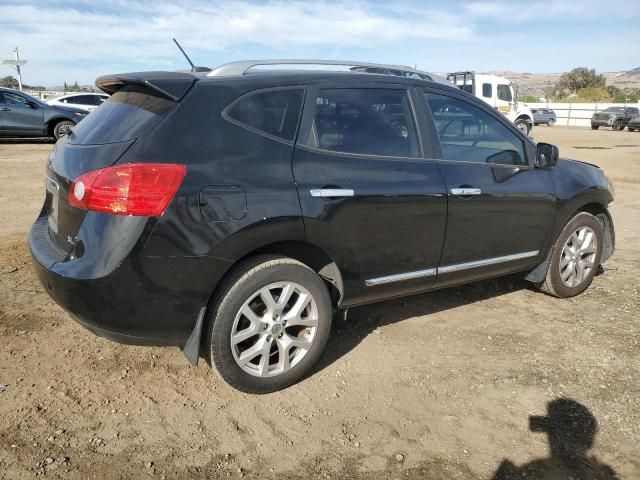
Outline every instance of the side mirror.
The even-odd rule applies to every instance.
[[[33,109],[34,109],[38,108],[38,104],[35,102],[31,101],[27,101],[26,104],[28,106]]]
[[[545,143],[538,143],[536,153],[536,165],[539,167],[552,167],[556,165],[558,161],[559,157],[559,150],[557,146],[551,144]]]

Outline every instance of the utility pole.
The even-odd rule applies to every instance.
[[[15,54],[16,58],[16,66],[18,77],[19,86],[19,90],[22,91],[23,90],[21,72],[20,66],[19,51],[17,45],[14,49]]]
[[[16,68],[18,76],[19,90],[22,91],[23,87],[21,73],[21,67],[28,62],[25,60],[20,60],[18,47],[15,47],[13,51],[14,51],[15,55],[15,60],[4,60],[1,64],[12,66]]]

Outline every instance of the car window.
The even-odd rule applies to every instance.
[[[92,145],[120,142],[136,138],[143,135],[149,131],[176,106],[176,102],[157,96],[152,92],[142,87],[132,85],[123,88],[112,95],[109,100],[74,127],[68,141],[73,144]]]
[[[498,99],[505,101],[512,101],[512,98],[511,89],[508,85],[504,84],[501,84],[497,85],[497,95]]]
[[[627,114],[637,114],[639,113],[639,109],[637,108],[627,108]]]
[[[482,86],[482,93],[483,97],[487,98],[491,98],[492,96],[492,84],[488,83],[483,83]]]
[[[4,99],[3,103],[7,104],[20,105],[25,105],[28,100],[28,99],[20,95],[12,93],[13,92],[3,92]]]
[[[525,155],[523,142],[518,136],[490,114],[479,108],[459,99],[430,93],[424,93],[430,107],[442,148],[444,160],[527,166],[528,162]]]
[[[304,91],[300,87],[295,89],[273,90],[249,94],[232,105],[226,114],[229,118],[243,125],[280,138],[289,141],[294,139],[299,119]]]
[[[343,89],[321,89],[316,100],[316,107],[311,132],[311,145],[326,150],[347,153],[386,156],[416,157],[420,155],[417,135],[408,94],[405,89],[368,89],[347,88]]]

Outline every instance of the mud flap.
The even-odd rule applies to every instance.
[[[200,342],[205,313],[206,311],[206,306],[204,306],[200,309],[195,326],[191,334],[182,350],[183,353],[189,362],[194,366],[196,366],[198,362],[200,354]]]
[[[544,262],[543,262],[534,269],[528,273],[528,274],[524,279],[533,283],[537,283],[541,282],[545,279],[549,265],[550,260],[552,252],[552,249],[548,255]]]

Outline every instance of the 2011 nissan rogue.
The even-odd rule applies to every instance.
[[[180,346],[194,364],[202,351],[227,383],[246,392],[265,393],[286,387],[308,374],[328,342],[333,311],[347,307],[517,272],[551,295],[569,298],[587,289],[600,265],[614,252],[614,228],[608,209],[614,191],[602,170],[594,165],[561,159],[555,146],[531,141],[501,114],[473,96],[443,81],[350,71],[285,70],[268,68],[273,63],[319,63],[299,61],[234,62],[207,72],[145,72],[100,77],[95,84],[112,97],[56,144],[47,161],[45,203],[29,234],[29,243],[38,275],[49,294],[81,324],[98,335],[124,343]]]

